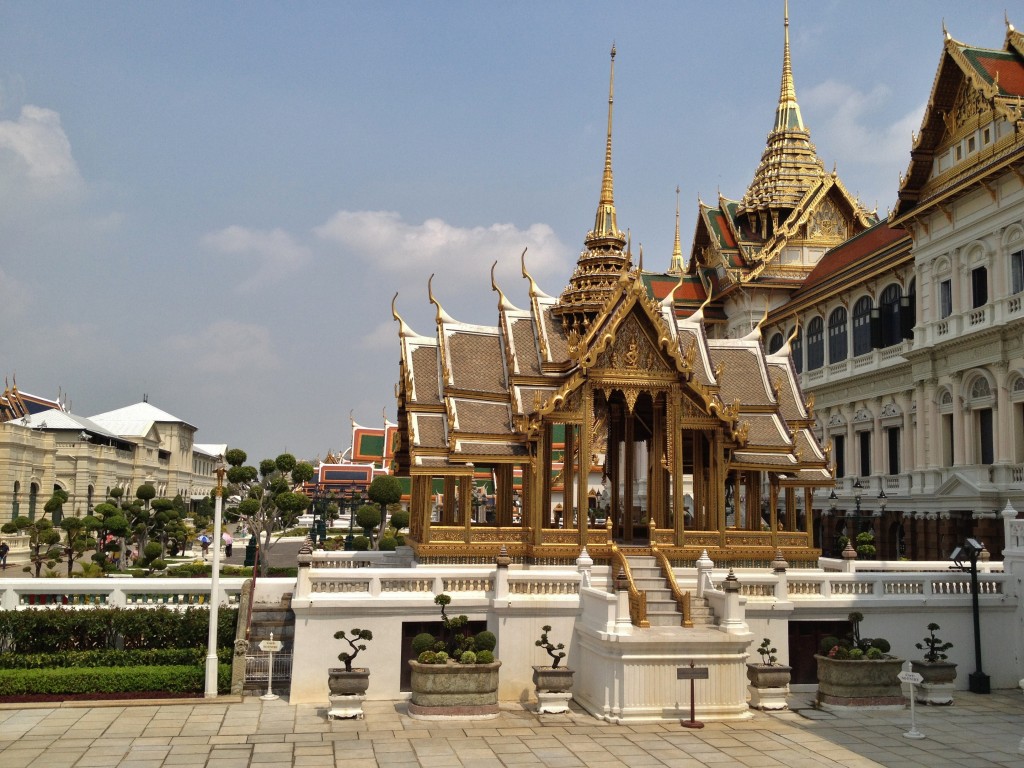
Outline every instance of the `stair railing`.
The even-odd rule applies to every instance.
[[[671,593],[682,615],[681,627],[692,629],[693,625],[691,607],[691,595],[689,591],[683,592],[677,582],[671,564],[666,555],[657,548],[656,542],[652,541],[651,546],[653,555],[667,581]],[[653,520],[651,524],[653,530]]]
[[[646,592],[639,591],[634,581],[628,561],[618,547],[614,543],[611,548],[613,565],[618,566],[618,572],[624,575],[627,585],[629,600],[630,619],[633,626],[644,628],[650,628],[650,623],[647,617],[647,609]]]

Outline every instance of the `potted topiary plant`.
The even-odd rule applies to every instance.
[[[752,708],[763,710],[782,710],[788,708],[786,697],[788,693],[792,667],[778,663],[777,649],[772,646],[769,638],[764,638],[757,651],[761,658],[760,662],[747,663],[748,690],[751,697],[749,704]]]
[[[451,601],[450,595],[440,594],[433,601],[441,608],[442,632],[438,637],[423,632],[413,640],[413,649],[418,659],[408,661],[411,668],[411,696],[407,711],[415,719],[446,719],[450,718],[487,719],[497,717],[499,713],[497,696],[500,662],[493,657],[497,639],[492,632],[486,630],[475,635],[467,633],[468,616],[448,617],[446,610]]]
[[[372,631],[358,628],[353,628],[348,635],[343,629],[336,632],[334,638],[346,641],[350,649],[340,653],[337,658],[344,664],[344,668],[328,668],[329,697],[332,707],[328,713],[328,717],[362,717],[362,703],[368,690],[369,668],[353,668],[353,662],[357,655],[367,647],[365,642],[373,639]]]
[[[954,680],[956,679],[956,664],[948,661],[947,651],[953,647],[952,643],[943,641],[934,634],[941,627],[935,623],[930,623],[926,626],[930,634],[921,642],[915,644],[918,649],[925,651],[923,660],[912,660],[912,671],[921,675],[924,681],[916,687],[915,697],[918,702],[934,705],[950,705],[953,701]]]
[[[553,629],[550,625],[544,625],[539,640],[535,641],[536,646],[544,649],[551,659],[551,664],[533,666],[533,680],[538,700],[538,713],[559,713],[569,711],[568,701],[572,698],[570,692],[573,682],[574,670],[558,666],[565,657],[564,644],[560,643],[556,645],[550,642],[548,633]]]
[[[902,707],[906,703],[898,677],[904,661],[889,655],[890,645],[886,639],[862,637],[859,624],[865,619],[860,612],[851,612],[848,617],[851,629],[846,638],[827,637],[821,642],[820,653],[816,655],[818,683],[817,702],[823,706],[841,706]]]

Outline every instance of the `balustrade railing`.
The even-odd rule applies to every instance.
[[[211,579],[124,579],[106,578],[84,579],[19,579],[0,579],[0,610],[15,610],[39,607],[89,608],[98,606],[107,607],[148,608],[162,607],[179,608],[210,604]],[[221,578],[220,583],[220,605],[238,605],[243,578]]]

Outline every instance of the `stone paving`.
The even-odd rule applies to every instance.
[[[210,768],[331,768],[408,767],[591,766],[652,766],[726,768],[803,767],[980,768],[991,766],[1024,766],[1024,753],[1019,751],[1024,731],[1024,697],[1018,689],[983,696],[959,691],[953,707],[916,707],[916,725],[926,738],[914,741],[903,736],[910,728],[910,711],[867,711],[837,716],[810,708],[810,694],[792,694],[791,711],[772,714],[756,713],[750,721],[709,724],[697,731],[672,723],[626,726],[605,724],[576,709],[569,714],[540,716],[517,705],[504,709],[496,720],[425,723],[408,718],[403,702],[367,702],[364,720],[327,721],[326,708],[253,698],[126,706],[122,703],[54,706],[4,705],[0,710],[0,768],[162,768],[166,766],[204,766]]]

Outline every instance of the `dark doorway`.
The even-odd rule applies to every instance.
[[[817,668],[814,656],[817,652],[822,639],[829,636],[844,637],[850,632],[850,623],[845,621],[789,621],[789,646],[790,666],[792,667],[791,680],[792,684],[817,684]]]

